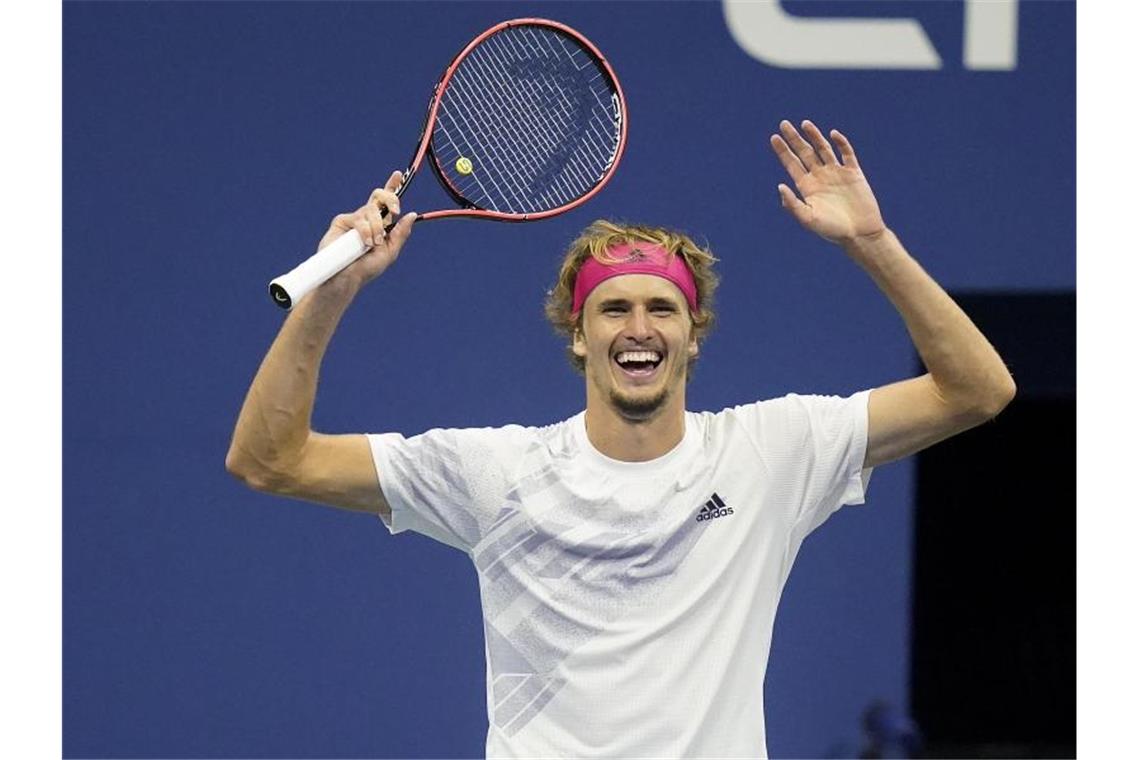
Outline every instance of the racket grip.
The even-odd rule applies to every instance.
[[[271,281],[269,285],[269,293],[275,304],[288,311],[306,295],[358,259],[367,249],[357,231],[352,229],[318,251],[291,271]]]

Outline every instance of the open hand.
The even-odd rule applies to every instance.
[[[831,130],[830,135],[838,147],[842,162],[838,159],[829,142],[811,121],[804,120],[801,125],[807,140],[788,120],[780,122],[780,133],[770,136],[771,147],[794,183],[799,196],[783,183],[777,185],[782,204],[801,225],[828,240],[846,246],[863,239],[874,239],[886,229],[876,200],[866,179],[861,170],[851,143],[837,130]]]

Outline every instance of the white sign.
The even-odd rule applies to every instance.
[[[736,42],[747,54],[768,65],[785,68],[875,69],[941,69],[942,60],[920,23],[913,18],[806,18],[788,14],[777,0],[722,0],[728,30]],[[1017,64],[1018,0],[965,0],[964,5],[963,65],[971,70],[1014,70]]]

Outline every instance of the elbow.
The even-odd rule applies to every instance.
[[[1016,384],[1010,374],[1006,372],[1001,380],[995,383],[981,398],[975,409],[982,422],[996,418],[1008,405],[1016,395],[1017,389]]]
[[[225,469],[232,476],[244,484],[258,491],[263,479],[259,476],[247,457],[243,456],[239,449],[232,446],[225,457]]]
[[[232,476],[243,482],[247,482],[251,475],[251,469],[248,458],[243,455],[239,447],[234,442],[227,452],[225,459],[225,470]]]
[[[252,459],[243,453],[234,445],[227,453],[225,461],[225,468],[227,472],[248,487],[256,491],[271,493],[280,493],[287,489],[287,480],[282,474],[258,464]]]
[[[1017,386],[1011,375],[1010,376],[1007,371],[1006,377],[1006,381],[1003,387],[1003,400],[998,411],[999,412],[1007,406],[1013,399],[1016,395],[1017,391]]]

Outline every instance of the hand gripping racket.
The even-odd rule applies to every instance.
[[[596,47],[578,32],[558,22],[535,18],[522,18],[499,23],[476,37],[453,59],[434,88],[420,140],[396,193],[400,197],[427,155],[433,171],[459,208],[431,211],[417,215],[416,222],[455,217],[469,217],[512,222],[533,221],[563,213],[587,201],[609,181],[623,153],[627,131],[626,104],[616,75]],[[357,231],[351,230],[269,285],[270,296],[285,310],[368,251]]]

